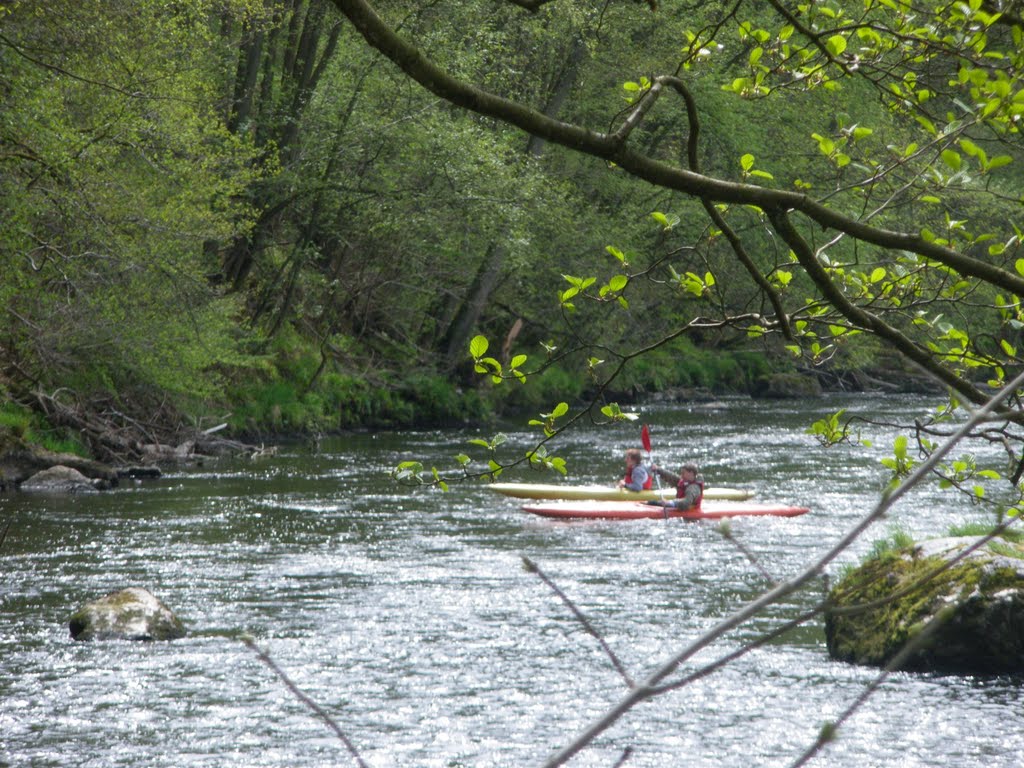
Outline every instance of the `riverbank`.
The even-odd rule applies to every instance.
[[[496,384],[488,377],[459,378],[419,372],[403,377],[358,377],[331,371],[308,381],[294,361],[281,360],[265,377],[251,376],[223,389],[218,398],[174,403],[167,393],[83,395],[64,388],[57,394],[23,393],[16,399],[6,387],[6,401],[0,411],[0,453],[24,457],[27,446],[58,454],[73,454],[118,467],[178,462],[195,456],[231,453],[255,454],[283,440],[314,442],[342,431],[441,428],[493,424],[521,413],[533,418],[561,401],[580,408],[593,400],[622,406],[709,401],[723,396],[762,398],[813,398],[827,392],[937,393],[933,382],[892,363],[853,370],[799,369],[787,360],[749,351],[700,350],[687,345],[684,355],[658,350],[598,392],[593,382],[563,366],[550,366],[520,382],[514,379]]]

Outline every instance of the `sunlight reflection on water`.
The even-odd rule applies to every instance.
[[[286,447],[270,460],[218,463],[87,499],[4,497],[3,518],[14,521],[0,559],[0,765],[56,765],[74,748],[78,764],[95,767],[270,766],[275,768],[351,764],[340,742],[232,635],[249,631],[305,692],[332,714],[371,766],[521,766],[538,764],[625,694],[624,683],[600,649],[544,584],[522,568],[527,554],[576,602],[636,679],[649,674],[667,658],[768,587],[767,579],[710,524],[657,521],[568,523],[533,518],[479,484],[455,485],[448,494],[393,487],[384,476],[398,461],[418,455],[426,465],[448,466],[471,434],[461,431],[350,435],[324,442],[320,455]],[[878,462],[893,436],[872,428],[873,447],[856,444],[821,452],[805,430],[810,421],[840,407],[890,414],[908,411],[912,400],[864,398],[802,404],[729,401],[714,409],[667,406],[647,409],[656,460],[670,467],[694,457],[714,484],[757,489],[759,499],[807,504],[813,511],[802,518],[734,520],[730,530],[775,578],[790,578],[827,549],[875,503],[886,476]],[[612,765],[626,745],[636,748],[628,766],[651,768],[681,763],[719,768],[787,765],[813,742],[820,727],[857,697],[878,671],[831,662],[817,621],[698,682],[637,707],[571,763],[575,767]],[[898,674],[888,681],[814,762],[814,766],[930,766],[1010,768],[1024,752],[1020,687],[1016,680]],[[116,588],[145,585],[182,615],[192,634],[170,644],[72,643],[66,617],[79,604]],[[635,425],[577,432],[556,448],[570,460],[574,482],[614,482]],[[855,561],[896,523],[921,537],[980,514],[926,488],[893,511],[889,519],[830,568]],[[818,582],[680,665],[682,675],[795,615],[821,597]],[[530,434],[508,430],[510,456],[529,447]],[[518,469],[502,480],[557,480]]]

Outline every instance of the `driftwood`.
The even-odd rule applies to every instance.
[[[173,409],[161,404],[146,410],[152,414],[147,420],[127,414],[113,402],[90,402],[87,406],[69,397],[36,392],[33,396],[35,405],[52,424],[74,430],[97,459],[111,465],[120,467],[194,461],[204,456],[234,455],[259,455],[267,450],[262,446],[254,446],[215,434],[228,427],[226,423],[204,430],[185,425]]]

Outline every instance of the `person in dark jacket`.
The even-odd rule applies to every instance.
[[[682,465],[679,476],[655,465],[651,468],[660,478],[676,485],[676,498],[656,501],[648,501],[647,503],[654,506],[671,507],[684,511],[700,511],[700,507],[703,496],[704,480],[697,466],[691,463]]]

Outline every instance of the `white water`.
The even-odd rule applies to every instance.
[[[768,588],[765,579],[711,522],[562,522],[533,518],[479,484],[457,485],[448,493],[399,489],[385,478],[392,465],[414,456],[445,469],[456,452],[474,452],[464,431],[338,437],[315,455],[294,447],[265,462],[219,463],[92,497],[0,496],[0,527],[12,523],[0,553],[0,766],[39,766],[346,766],[355,764],[338,739],[235,637],[249,632],[305,692],[330,713],[370,766],[538,766],[618,700],[626,690],[611,663],[547,586],[521,566],[524,554],[537,563],[582,609],[636,680]],[[773,576],[789,579],[824,552],[875,503],[887,477],[879,462],[894,433],[865,428],[875,446],[840,446],[825,452],[803,431],[811,421],[841,407],[885,417],[912,414],[922,403],[911,399],[834,398],[800,404],[729,401],[720,406],[645,409],[656,460],[669,466],[696,458],[710,483],[754,488],[760,498],[810,506],[804,517],[737,519],[731,531]],[[638,706],[571,762],[571,766],[612,766],[626,747],[634,749],[627,766],[787,766],[813,742],[821,725],[851,704],[879,672],[828,660],[820,621],[811,623],[697,683]],[[891,677],[810,765],[1010,768],[1024,755],[1020,679],[897,674]],[[146,586],[180,614],[191,634],[172,643],[72,642],[66,618],[82,602],[130,585]],[[945,533],[951,525],[987,519],[983,513],[929,487],[901,503],[885,524],[830,567],[830,574],[858,559],[895,524],[918,538]],[[640,441],[634,424],[578,432],[553,447],[570,460],[577,482],[614,482],[622,466],[622,451]],[[689,672],[803,611],[821,596],[821,583],[732,633],[683,668]],[[509,454],[521,455],[530,444],[527,432],[510,432]],[[503,475],[501,480],[557,480],[524,470]]]

